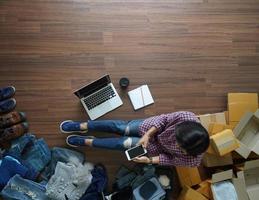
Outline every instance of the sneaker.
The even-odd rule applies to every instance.
[[[0,116],[0,129],[6,128],[11,126],[15,124],[17,124],[26,120],[26,116],[24,112],[18,112],[14,111],[12,112],[11,112],[2,116]]]
[[[1,88],[0,91],[0,101],[2,101],[6,99],[11,98],[13,95],[14,97],[15,91],[15,87],[13,86],[7,86],[9,87]]]
[[[0,144],[5,143],[3,142],[9,141],[13,139],[15,139],[23,135],[27,132],[28,132],[29,126],[27,122],[22,123],[18,124],[17,124],[3,130],[2,134],[0,136]]]
[[[7,113],[11,111],[15,108],[16,104],[16,100],[13,98],[9,99],[3,101],[0,101],[0,111],[1,115],[3,113]]]
[[[67,145],[71,146],[72,147],[85,146],[85,139],[93,139],[96,137],[92,136],[85,136],[75,135],[71,135],[67,137],[66,140]]]
[[[60,131],[63,133],[68,133],[68,134],[77,132],[78,133],[87,133],[87,130],[81,130],[80,128],[80,124],[83,122],[77,122],[70,120],[65,120],[67,121],[63,121],[60,125]]]

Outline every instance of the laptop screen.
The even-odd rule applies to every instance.
[[[106,86],[111,82],[110,79],[109,75],[106,75],[97,80],[85,86],[74,92],[74,94],[80,98],[85,97],[97,91]]]

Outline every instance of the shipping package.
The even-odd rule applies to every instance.
[[[222,156],[227,154],[236,149],[240,146],[238,141],[233,133],[234,132],[230,129],[226,129],[226,130],[220,132],[210,137],[212,148],[216,151],[219,156]]]
[[[226,126],[226,121],[225,114],[224,112],[220,112],[220,113],[209,114],[199,115],[197,116],[200,120],[201,123],[206,130],[209,131],[209,125],[212,123],[216,123],[225,124]]]
[[[229,120],[230,124],[234,125],[238,123],[242,117],[246,112],[255,112],[258,108],[258,94],[256,93],[228,93],[228,102]]]
[[[179,197],[178,196],[178,200],[208,200],[208,198],[207,198],[203,195],[193,189],[188,186],[183,186],[183,188]]]
[[[212,176],[212,180],[211,189],[214,200],[216,199],[216,195],[214,189],[213,191],[213,187],[215,183],[219,183],[223,181],[231,181],[232,185],[233,184],[235,191],[238,200],[249,200],[246,192],[244,187],[244,182],[242,178],[237,178],[233,176],[233,170],[229,170],[225,171],[213,174]],[[228,196],[227,194],[226,196]],[[224,194],[223,195],[224,197]]]
[[[236,136],[240,143],[240,148],[236,149],[236,152],[240,154],[242,157],[247,158],[251,152],[252,151],[258,155],[259,155],[259,113],[257,110],[257,112],[253,114],[254,113],[249,112],[244,115],[236,127],[235,126],[234,132],[235,136]]]
[[[253,161],[249,161],[245,162],[243,171],[241,171],[237,173],[237,177],[241,180],[238,186],[238,190],[242,191],[243,198],[242,200],[246,198],[246,192],[249,198],[249,200],[258,200],[259,198],[259,160],[251,160]]]
[[[212,123],[209,125],[209,129],[208,131],[210,136],[217,134],[217,133],[222,131],[226,129],[230,129],[233,130],[234,128],[234,126],[224,124],[216,123]]]
[[[199,170],[197,167],[176,167],[176,169],[181,186],[187,185],[188,186],[192,186],[198,184],[202,181],[201,178]]]
[[[205,153],[202,160],[202,164],[206,167],[216,167],[221,166],[232,165],[233,163],[232,157],[231,153],[227,154],[223,156],[213,155],[214,154]]]
[[[211,183],[207,180],[202,182],[197,186],[197,187],[196,191],[200,193],[206,197],[206,198],[210,199],[214,198],[212,196],[211,188],[210,187]]]

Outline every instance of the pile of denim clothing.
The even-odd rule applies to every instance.
[[[22,112],[13,111],[16,106],[16,100],[12,98],[15,94],[15,87],[9,86],[10,87],[0,88],[0,196],[7,200],[87,200],[94,200],[99,199],[100,194],[106,189],[108,180],[106,171],[104,166],[99,164],[94,166],[91,163],[85,162],[84,154],[64,148],[55,147],[50,149],[43,138],[38,139],[32,134],[28,134],[28,125],[25,114]]]
[[[85,162],[84,154],[69,149],[57,147],[49,148],[44,139],[38,139],[32,134],[27,133],[11,142],[11,147],[0,154],[2,157],[0,161],[0,185],[1,195],[4,199],[11,200],[86,200],[96,200],[102,191],[104,191],[107,186],[107,174],[104,166],[100,165],[93,166],[91,163]]]

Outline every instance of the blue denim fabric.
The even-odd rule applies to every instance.
[[[139,119],[137,120],[126,121],[120,120],[99,120],[93,121],[89,120],[88,123],[88,131],[98,131],[112,133],[118,134],[122,136],[131,136],[140,137],[139,130],[139,128],[140,124],[145,120],[143,119]]]
[[[45,139],[39,139],[35,141],[33,145],[26,150],[22,156],[23,161],[24,160],[31,165],[34,169],[38,171],[42,171],[49,162],[51,159],[51,154],[49,149],[48,146],[44,140]]]
[[[35,142],[36,138],[34,135],[28,134],[27,134],[23,135],[23,136],[16,139],[11,142],[11,146],[9,150],[8,149],[8,154],[14,155],[20,158],[21,157],[23,152],[27,146],[31,145]]]
[[[106,149],[115,150],[124,151],[135,146],[137,146],[136,145],[140,139],[141,138],[135,137],[115,137],[111,138],[97,138],[93,139],[92,145],[93,147]]]
[[[135,146],[138,142],[141,136],[139,132],[139,128],[140,124],[144,121],[143,119],[139,119],[139,120],[126,121],[118,120],[99,120],[93,121],[89,120],[88,123],[88,130],[91,131],[99,131],[113,133],[118,134],[123,137],[103,138],[97,138],[93,139],[93,144],[92,142],[93,147],[108,149],[115,150],[120,150],[122,151]]]
[[[29,166],[35,170],[39,172],[47,165],[51,158],[51,154],[49,149],[48,146],[44,140],[45,139],[40,139],[36,140],[34,135],[28,134],[25,135],[13,141],[12,142],[10,149],[5,152],[5,155],[10,155],[16,158],[20,161],[20,160],[27,166]]]
[[[2,191],[1,193],[2,197],[6,200],[49,200],[47,196],[45,195],[45,191],[46,191],[45,187],[35,182],[25,179],[18,175],[16,175],[11,179],[10,179],[8,183]]]
[[[104,191],[106,189],[108,182],[108,177],[106,171],[104,167],[100,165],[96,165],[92,172],[91,173],[93,177],[92,181],[90,185],[87,189],[83,196],[79,199],[82,200],[96,200],[100,199],[100,193]]]
[[[74,164],[77,165],[77,163],[83,163],[85,159],[84,154],[83,154],[79,152],[63,148],[57,147],[55,147],[51,149],[51,161],[43,171],[42,173],[42,177],[46,180],[47,180],[54,174],[57,163],[58,162],[62,162],[67,163],[69,162]]]

